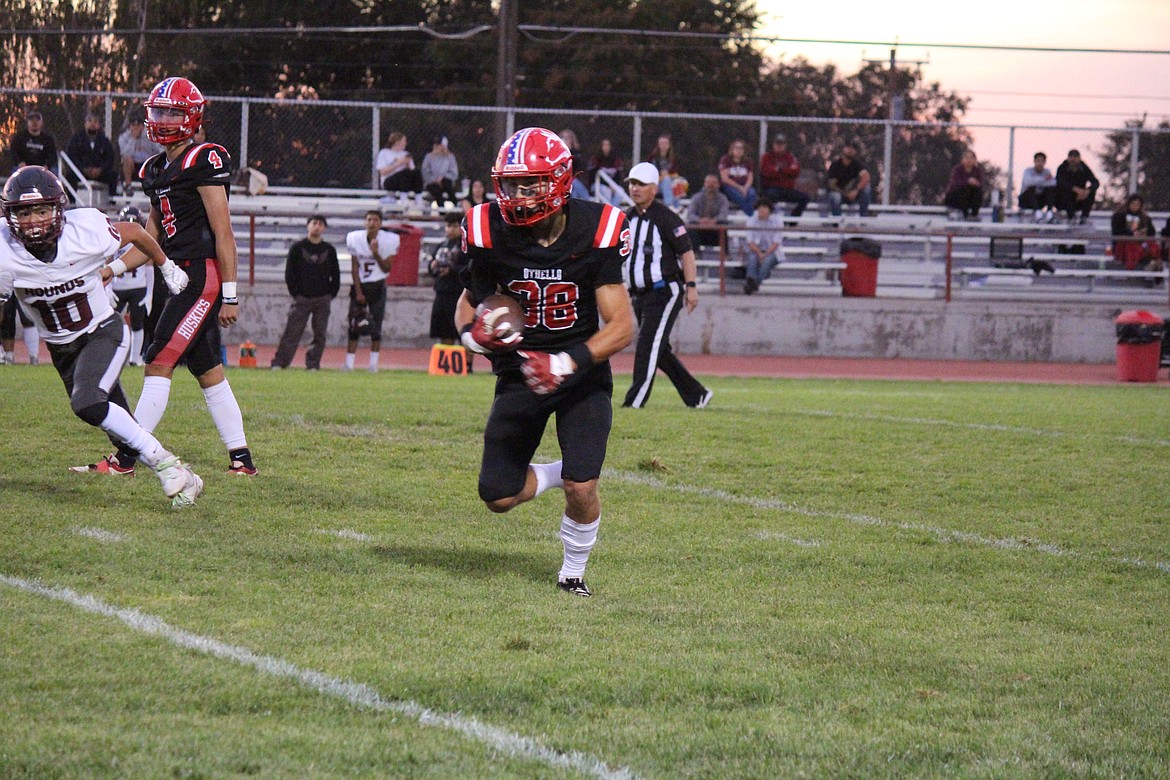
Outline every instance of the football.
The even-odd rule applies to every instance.
[[[517,300],[509,296],[497,293],[487,296],[477,307],[477,315],[483,316],[486,324],[494,328],[497,335],[500,339],[505,339],[511,334],[523,334],[526,319],[523,307]]]

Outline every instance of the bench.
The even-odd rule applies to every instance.
[[[1078,278],[1087,280],[1087,291],[1093,293],[1097,279],[1138,280],[1154,284],[1165,283],[1170,274],[1166,269],[1159,271],[1151,271],[1112,269],[1091,269],[1057,268],[1055,272],[1038,274],[1027,268],[1010,268],[991,266],[966,266],[954,269],[953,274],[957,279],[960,287],[968,287],[973,277],[1011,277],[1028,278],[1028,285],[1042,278]]]

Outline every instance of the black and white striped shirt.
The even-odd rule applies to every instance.
[[[670,209],[660,201],[654,200],[643,214],[634,206],[626,212],[630,225],[632,250],[625,263],[623,275],[630,292],[640,292],[661,287],[671,281],[681,281],[680,257],[692,248],[690,239],[683,221]]]

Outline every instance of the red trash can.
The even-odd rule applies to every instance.
[[[1117,340],[1116,361],[1118,380],[1133,382],[1156,382],[1160,365],[1164,319],[1150,312],[1143,310],[1122,312],[1115,320]]]
[[[388,286],[417,286],[419,281],[419,261],[423,232],[421,228],[406,224],[391,226],[386,228],[399,236],[400,242],[398,251],[386,281]]]
[[[841,272],[842,295],[849,297],[875,297],[877,285],[878,263],[881,253],[881,245],[872,239],[861,237],[852,237],[840,242],[840,260],[847,265]]]

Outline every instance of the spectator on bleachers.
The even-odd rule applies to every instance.
[[[781,202],[794,204],[790,215],[797,218],[803,213],[810,199],[808,195],[797,188],[796,182],[801,172],[801,164],[788,148],[787,140],[784,133],[775,133],[770,150],[763,155],[760,165],[762,196],[774,204]]]
[[[416,167],[411,154],[406,148],[408,139],[404,132],[392,131],[388,136],[385,144],[376,157],[375,166],[380,177],[380,188],[392,193],[418,193],[422,191],[422,179]]]
[[[750,231],[746,239],[745,262],[745,294],[750,295],[757,291],[764,280],[769,277],[774,267],[784,259],[782,232],[780,222],[773,213],[773,206],[765,197],[757,201],[755,214],[747,220],[746,224]]]
[[[591,196],[584,180],[585,173],[587,166],[587,161],[584,157],[577,136],[573,130],[566,128],[557,134],[569,149],[572,155],[573,177],[570,197],[590,200]]]
[[[957,217],[967,220],[977,220],[983,197],[983,173],[973,150],[965,150],[962,155],[960,163],[954,166],[948,188],[944,197],[944,205],[951,212],[958,212]]]
[[[1024,171],[1021,182],[1021,192],[1018,199],[1019,209],[1034,211],[1034,222],[1052,222],[1055,215],[1054,207],[1055,179],[1050,169],[1046,167],[1046,153],[1036,152],[1033,159],[1033,165]]]
[[[721,157],[718,165],[721,190],[731,203],[740,209],[749,217],[754,213],[755,203],[758,198],[754,183],[754,161],[746,155],[746,146],[743,140],[736,139],[729,146],[728,153]]]
[[[335,247],[322,239],[328,223],[323,215],[315,214],[308,217],[306,224],[306,237],[292,244],[287,255],[285,271],[285,282],[292,301],[284,328],[270,369],[284,369],[290,365],[310,317],[312,318],[312,342],[305,355],[306,370],[319,370],[328,335],[328,324],[332,302],[340,290],[339,260]]]
[[[15,134],[11,139],[9,146],[14,170],[28,165],[38,165],[53,171],[57,171],[58,155],[54,137],[45,131],[42,113],[35,109],[29,111],[26,116],[26,127]]]
[[[730,206],[729,200],[721,191],[719,177],[713,173],[705,175],[702,189],[691,198],[687,212],[687,223],[696,246],[723,246],[723,231],[717,230],[716,226],[727,224]]]
[[[1115,238],[1136,239],[1153,238],[1156,233],[1152,219],[1144,207],[1144,199],[1139,194],[1131,194],[1125,205],[1114,212],[1111,219],[1111,233]],[[1130,240],[1122,240],[1113,242],[1113,258],[1128,270],[1161,270],[1162,265],[1161,250],[1158,241]]]
[[[126,127],[118,138],[118,148],[121,166],[122,195],[129,195],[133,181],[140,181],[140,168],[146,160],[164,150],[162,146],[150,140],[145,133],[144,114],[142,109],[136,108],[128,114]]]
[[[621,200],[618,190],[599,180],[598,173],[604,173],[616,183],[621,181],[621,177],[624,167],[624,161],[614,150],[610,138],[603,138],[589,161],[586,172],[586,182],[591,192],[597,193],[600,199],[615,205],[620,204]]]
[[[111,195],[116,194],[118,181],[117,156],[112,143],[102,130],[100,117],[92,111],[86,114],[84,121],[84,128],[73,135],[67,145],[67,154],[86,179],[104,184]],[[66,177],[75,187],[78,183],[77,177],[70,171],[65,171]]]
[[[474,206],[489,202],[489,196],[484,182],[480,179],[473,179],[469,185],[468,193],[460,202],[460,208],[465,212],[469,210]]]
[[[1058,166],[1055,179],[1054,205],[1057,211],[1065,213],[1070,223],[1075,221],[1084,224],[1087,220],[1094,204],[1095,195],[1099,187],[1099,181],[1087,165],[1083,162],[1079,150],[1073,149],[1069,151],[1067,159]]]
[[[827,175],[828,196],[830,211],[833,216],[841,216],[844,203],[857,204],[861,217],[867,217],[872,197],[871,180],[870,174],[857,159],[858,146],[855,142],[847,141],[842,147],[839,157],[830,164]]]
[[[660,177],[658,191],[666,205],[673,207],[678,204],[679,199],[686,196],[688,183],[678,172],[678,164],[675,154],[671,136],[667,134],[660,134],[657,139],[656,145],[646,159],[658,169]]]
[[[446,137],[435,136],[432,140],[432,150],[424,156],[421,168],[421,172],[425,190],[429,193],[437,205],[455,207],[457,202],[455,187],[459,177],[458,163],[454,154],[450,151]]]

